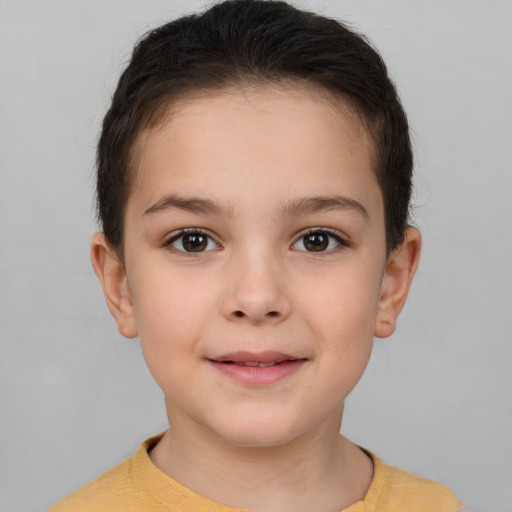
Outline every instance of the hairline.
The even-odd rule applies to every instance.
[[[150,114],[141,119],[138,125],[133,131],[134,136],[127,153],[127,160],[126,203],[135,181],[135,177],[145,138],[150,134],[164,127],[187,103],[191,104],[198,100],[217,98],[234,94],[238,95],[259,94],[264,94],[276,89],[289,90],[302,95],[307,99],[322,102],[333,109],[333,112],[346,118],[365,140],[369,147],[372,169],[376,178],[378,171],[378,143],[369,122],[351,98],[341,93],[334,92],[316,82],[289,78],[270,80],[263,77],[260,82],[256,82],[255,78],[251,77],[245,81],[239,80],[228,81],[223,85],[208,87],[193,87],[176,94],[169,93],[166,97],[162,96]]]
[[[372,123],[357,104],[356,100],[348,94],[333,90],[313,79],[286,77],[271,78],[250,73],[248,76],[240,75],[210,86],[200,85],[190,85],[177,92],[171,90],[158,95],[150,105],[145,105],[145,115],[140,116],[132,132],[131,140],[127,144],[125,167],[126,171],[124,187],[121,234],[118,247],[113,247],[122,262],[124,258],[124,250],[126,211],[130,195],[136,182],[137,169],[145,137],[164,126],[184,104],[203,99],[216,98],[231,94],[246,94],[253,93],[262,94],[276,89],[291,90],[309,99],[323,102],[333,108],[335,113],[344,117],[359,131],[368,145],[373,173],[384,201],[384,192],[379,178],[381,159],[379,155],[380,146],[378,140],[378,123]]]

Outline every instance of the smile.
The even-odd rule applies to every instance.
[[[282,361],[276,362],[266,362],[244,361],[226,361],[225,364],[234,364],[240,366],[258,367],[263,368],[274,366],[282,363]]]
[[[222,374],[237,382],[251,387],[268,386],[279,382],[298,371],[307,362],[307,358],[299,358],[286,354],[275,352],[252,353],[244,352],[236,352],[238,353],[227,354],[207,360],[212,366]]]

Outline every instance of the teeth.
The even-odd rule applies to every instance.
[[[271,367],[279,363],[275,362],[263,362],[249,361],[245,362],[241,361],[234,361],[233,363],[238,366],[256,367],[260,367],[264,368]]]

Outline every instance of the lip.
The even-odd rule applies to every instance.
[[[306,363],[307,359],[275,351],[254,352],[238,351],[207,359],[212,366],[224,375],[242,384],[249,386],[268,386],[276,383],[286,378],[296,372]],[[266,366],[258,366],[259,362]],[[248,362],[251,366],[243,365]]]

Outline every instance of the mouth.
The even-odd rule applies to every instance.
[[[278,352],[262,352],[258,353],[242,352],[236,352],[208,359],[212,366],[226,376],[234,380],[247,386],[266,386],[274,384],[282,380],[296,372],[307,362],[307,358],[302,358],[291,355]]]
[[[223,364],[234,364],[238,366],[258,367],[262,368],[266,368],[281,364],[284,362],[282,361],[267,362],[245,361],[222,361]]]

